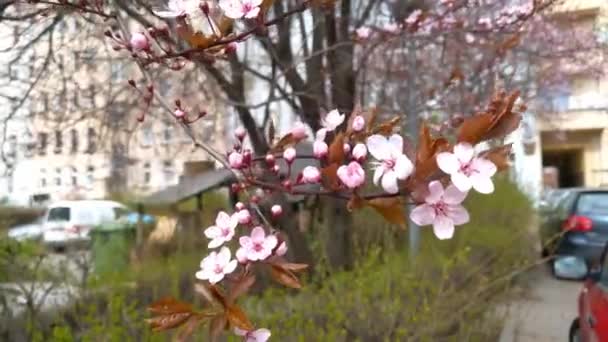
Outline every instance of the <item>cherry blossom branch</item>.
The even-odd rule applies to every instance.
[[[85,0],[79,4],[72,3],[68,1],[59,1],[57,2],[45,0],[36,0],[34,1],[22,1],[25,2],[32,2],[36,3],[49,5],[54,6],[60,6],[72,8],[83,12],[88,13],[94,14],[102,17],[107,20],[111,19],[115,19],[117,16],[113,14],[109,14],[104,12],[100,9],[93,9],[86,6],[87,2]]]

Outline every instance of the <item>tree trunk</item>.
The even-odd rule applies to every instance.
[[[324,219],[326,235],[324,240],[326,253],[331,268],[335,270],[347,270],[352,269],[354,262],[352,239],[352,233],[353,219],[346,206],[346,202],[339,199],[329,198],[324,201]]]

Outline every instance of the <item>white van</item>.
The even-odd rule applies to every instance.
[[[131,212],[128,208],[118,202],[101,200],[80,200],[76,201],[62,201],[56,202],[49,206],[45,214],[42,225],[42,240],[44,244],[57,248],[62,248],[68,245],[88,242],[90,238],[89,235],[91,229],[96,226],[103,223],[112,221]]]

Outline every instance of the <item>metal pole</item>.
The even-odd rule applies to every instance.
[[[407,56],[406,56],[408,67],[406,96],[405,98],[406,102],[404,107],[406,118],[402,123],[404,132],[414,141],[417,139],[419,127],[419,121],[416,102],[416,84],[415,75],[417,66],[416,55],[416,48],[415,43],[412,39],[408,39],[407,43]],[[411,203],[406,205],[406,211],[408,219],[408,231],[409,251],[412,261],[416,257],[419,251],[420,239],[420,227],[415,224],[409,217],[409,213],[413,210],[414,204]]]

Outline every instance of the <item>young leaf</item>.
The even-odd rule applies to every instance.
[[[297,277],[290,271],[284,269],[278,266],[271,265],[271,275],[274,280],[288,287],[299,289],[302,287]]]
[[[180,326],[186,322],[189,318],[193,316],[193,312],[176,312],[178,313],[164,314],[151,318],[145,320],[151,327],[153,331],[157,332],[162,331],[169,330]]]
[[[217,339],[221,333],[223,331],[227,329],[228,327],[228,321],[224,313],[223,313],[214,317],[211,321],[209,325],[209,332],[211,340],[212,341],[217,341]]]
[[[382,198],[378,198],[372,199],[367,202],[369,206],[373,208],[380,214],[388,221],[394,224],[401,225],[399,226],[406,227],[406,218],[404,214],[404,206],[400,197],[386,197]]]
[[[328,156],[328,160],[329,164],[334,164],[341,165],[345,159],[344,150],[344,136],[342,132],[339,132],[335,137],[329,148]]]
[[[255,282],[255,275],[250,275],[244,277],[237,282],[232,288],[227,299],[228,303],[231,303],[239,297],[248,291]]]
[[[304,271],[304,270],[308,268],[309,265],[305,264],[293,263],[283,263],[279,265],[282,269],[291,271],[296,272]]]
[[[353,195],[350,199],[347,204],[347,209],[350,211],[357,209],[363,208],[365,205],[366,204],[364,200],[360,198],[357,194],[353,194]]]
[[[188,320],[182,327],[179,331],[177,336],[176,337],[176,341],[181,342],[189,341],[188,340],[193,333],[196,328],[203,322],[204,318],[204,316],[195,315],[195,316],[190,317]]]
[[[323,179],[323,183],[326,188],[333,190],[339,190],[340,186],[339,180],[337,174],[338,164],[333,163],[329,165],[321,170],[322,177]]]
[[[289,133],[285,135],[272,147],[270,151],[274,153],[282,151],[284,148],[290,145],[294,145],[301,141],[304,138],[298,138],[294,137],[291,133]]]
[[[509,155],[511,151],[511,144],[507,144],[499,147],[494,148],[482,153],[481,156],[493,162],[496,166],[498,171],[502,171],[509,168]]]
[[[228,320],[231,325],[240,329],[249,331],[254,329],[253,324],[249,320],[243,311],[236,305],[230,305],[226,310],[225,314]]]
[[[400,121],[400,117],[396,116],[389,120],[380,124],[374,128],[372,130],[372,134],[379,134],[387,136],[391,135],[396,127]]]
[[[483,113],[471,117],[465,118],[458,131],[457,142],[466,142],[474,145],[483,140],[482,138],[484,137],[492,124],[493,118],[492,114],[488,113]]]
[[[159,315],[164,315],[176,313],[192,312],[192,308],[190,304],[178,301],[171,297],[165,297],[151,304],[148,309],[152,314]]]

